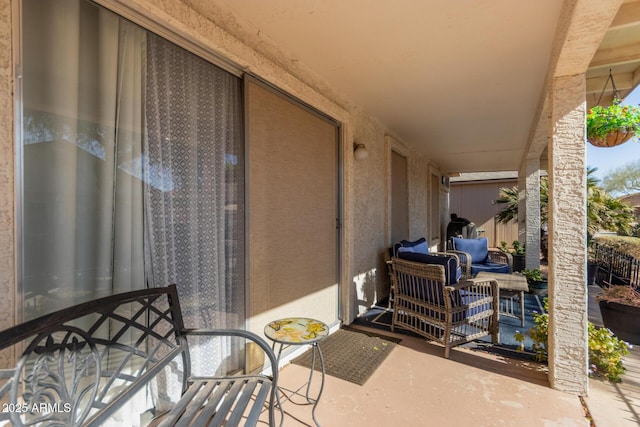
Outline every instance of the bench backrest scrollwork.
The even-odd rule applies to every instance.
[[[0,400],[5,410],[0,413],[0,422],[9,421],[15,426],[44,424],[69,426],[88,425],[101,425],[132,396],[146,385],[169,364],[180,358],[184,368],[182,378],[184,388],[189,371],[187,343],[181,332],[184,328],[175,285],[166,287],[140,290],[102,298],[64,309],[0,332],[0,351],[15,347],[19,353],[18,361],[14,368],[0,370]]]

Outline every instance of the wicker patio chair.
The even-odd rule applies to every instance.
[[[398,257],[418,262],[426,262],[421,259],[422,252],[402,252],[400,248],[406,245],[412,245],[414,246],[424,244],[426,252],[423,255],[439,256],[453,258],[455,261],[455,269],[459,269],[462,274],[457,274],[454,280],[455,283],[462,276],[464,276],[465,268],[461,268],[460,260],[458,254],[450,252],[429,252],[426,246],[426,238],[421,238],[412,243],[405,240],[389,248],[385,252],[385,261],[390,281],[390,291],[388,299],[388,308],[392,308],[395,294],[393,275],[394,277],[392,258],[394,257]],[[447,284],[451,284],[451,281],[447,279]]]
[[[427,264],[404,260],[394,257],[392,261],[394,286],[394,310],[391,331],[397,326],[416,333],[428,339],[441,343],[445,348],[445,358],[449,358],[449,352],[452,347],[490,335],[494,344],[498,342],[498,283],[494,280],[482,280],[474,279],[466,280],[450,286],[446,286],[445,268],[441,265]]]

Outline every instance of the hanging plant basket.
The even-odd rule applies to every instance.
[[[597,147],[613,147],[621,144],[628,141],[635,136],[635,132],[631,132],[624,130],[617,130],[609,133],[605,136],[593,137],[589,137],[588,140],[591,144]]]
[[[640,108],[633,106],[623,105],[621,99],[619,99],[617,90],[614,81],[612,72],[610,68],[608,78],[605,84],[598,100],[597,105],[589,109],[586,117],[587,131],[587,140],[593,145],[597,147],[613,147],[626,142],[635,136],[640,130]],[[601,106],[600,102],[610,80],[613,92],[613,103],[609,106]]]
[[[640,109],[634,106],[622,105],[620,99],[615,99],[611,106],[604,106],[596,105],[588,111],[587,118],[587,140],[593,145],[597,147],[613,147],[628,141],[635,136],[640,129]]]

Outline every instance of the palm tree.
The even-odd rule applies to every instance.
[[[613,197],[600,187],[596,186],[588,190],[587,207],[587,233],[589,241],[598,230],[602,229],[614,231],[622,235],[627,235],[631,234],[632,224],[635,220],[633,207]]]
[[[513,221],[517,221],[519,198],[517,185],[509,188],[504,187],[499,189],[499,196],[495,203],[500,204],[504,204],[507,206],[495,216],[499,224],[500,223],[507,223]]]
[[[507,223],[511,221],[517,222],[519,198],[517,185],[513,187],[509,188],[504,187],[499,189],[499,196],[495,203],[507,205],[504,209],[496,215],[496,217],[499,223]],[[541,223],[544,224],[547,222],[548,214],[548,177],[545,176],[540,178],[540,205]]]
[[[587,167],[587,228],[588,240],[592,237],[594,233],[601,229],[611,230],[627,236],[631,231],[631,225],[634,221],[633,208],[629,205],[613,197],[599,186],[600,182],[593,174],[598,170],[594,167]],[[500,224],[512,221],[517,221],[518,211],[518,190],[516,186],[510,188],[500,188],[497,203],[507,205],[504,209],[495,216]],[[541,223],[546,224],[548,216],[548,177],[541,177],[540,184],[540,205]]]

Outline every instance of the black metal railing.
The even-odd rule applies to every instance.
[[[640,260],[613,248],[595,243],[593,243],[593,252],[596,269],[594,280],[599,286],[622,285],[632,286],[635,290],[640,290]]]

